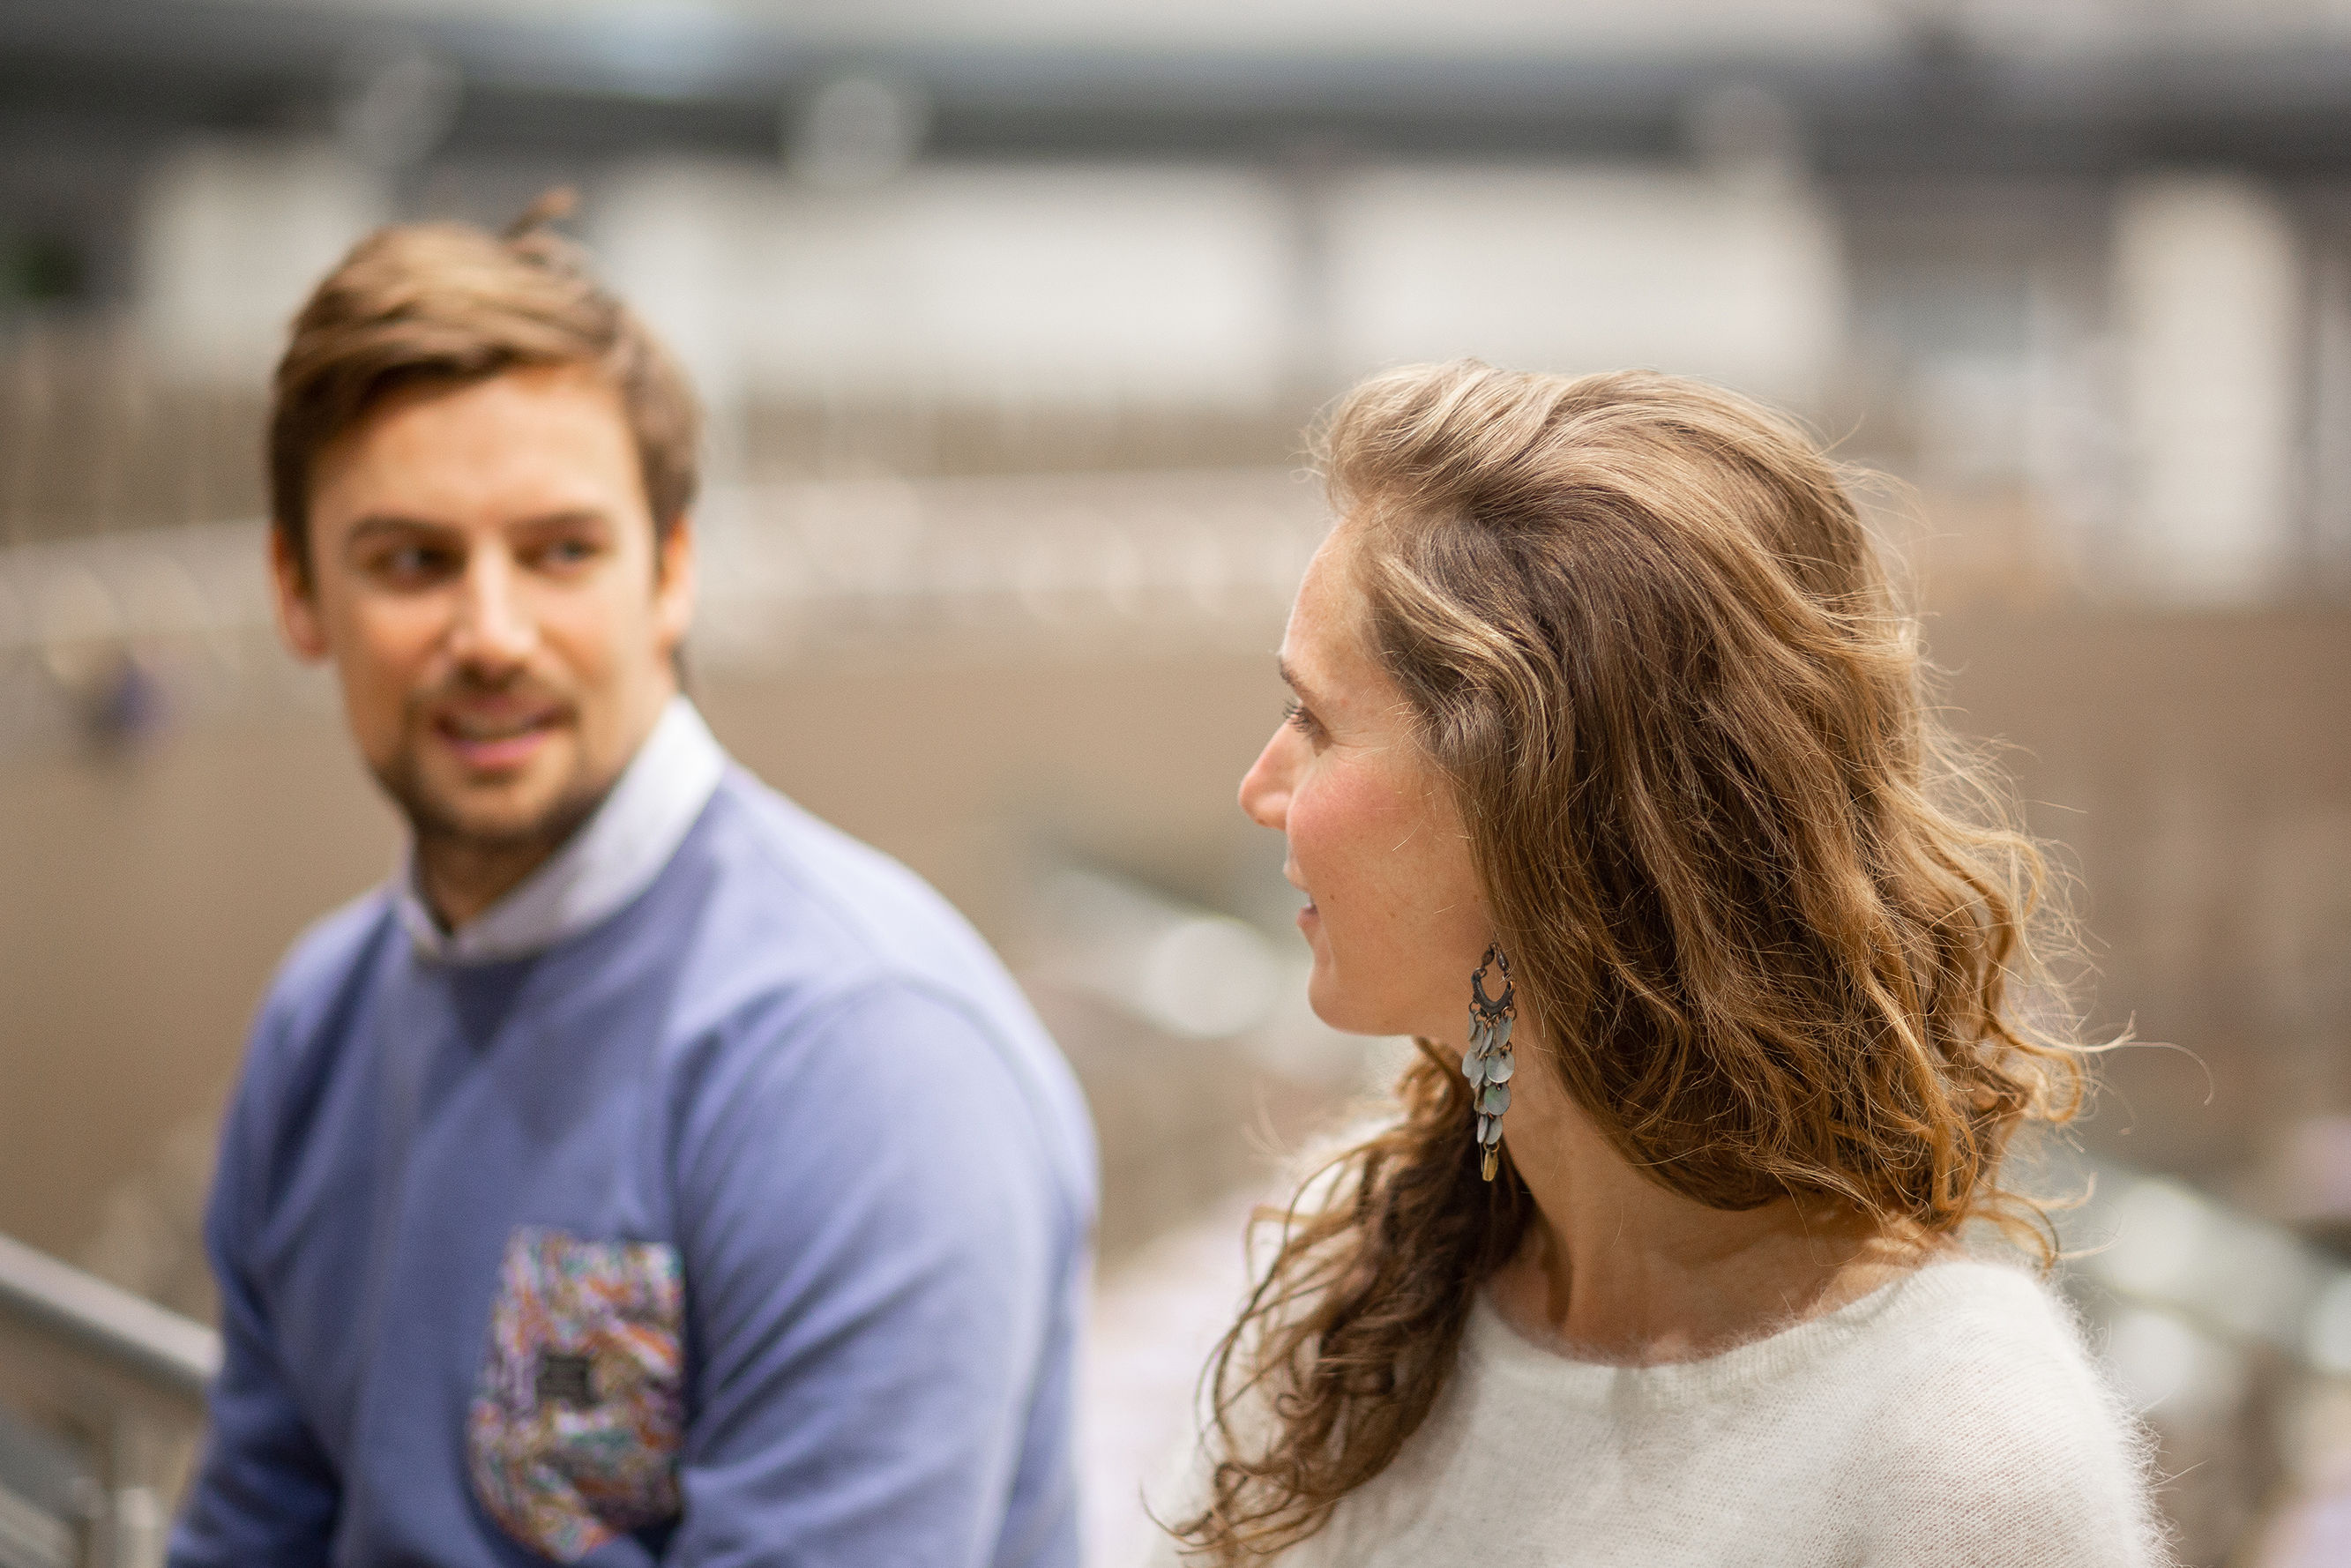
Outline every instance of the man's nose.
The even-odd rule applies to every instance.
[[[513,666],[527,658],[536,643],[536,624],[518,598],[517,574],[504,550],[492,549],[476,550],[467,563],[457,619],[454,629],[452,652],[464,663],[480,668],[502,669]]]
[[[1256,824],[1277,831],[1286,831],[1287,809],[1290,795],[1290,768],[1286,743],[1290,737],[1288,725],[1277,730],[1241,780],[1238,796],[1240,807]]]

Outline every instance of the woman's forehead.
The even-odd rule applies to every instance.
[[[1284,666],[1310,674],[1347,619],[1347,599],[1353,585],[1339,556],[1342,550],[1336,529],[1322,541],[1308,562],[1295,596],[1283,644]]]
[[[1384,686],[1384,677],[1371,654],[1364,632],[1365,601],[1352,568],[1352,544],[1343,523],[1326,537],[1309,563],[1299,588],[1281,649],[1283,676],[1301,696],[1341,699],[1370,684]]]

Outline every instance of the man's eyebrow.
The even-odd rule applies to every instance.
[[[367,515],[352,525],[344,537],[346,543],[355,542],[374,534],[401,532],[418,532],[444,535],[458,531],[450,525],[401,514],[383,513]]]
[[[375,534],[415,532],[444,536],[463,531],[454,525],[395,512],[366,515],[350,528],[345,536],[346,541],[357,541]],[[580,525],[601,525],[610,521],[606,512],[592,507],[561,508],[545,514],[516,519],[505,526],[523,529]]]
[[[586,524],[603,525],[611,519],[602,508],[588,506],[563,508],[536,516],[516,519],[506,525],[510,528],[529,528]]]

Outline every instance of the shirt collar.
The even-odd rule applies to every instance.
[[[396,880],[398,916],[421,956],[450,964],[480,964],[515,959],[544,952],[616,913],[647,888],[664,869],[716,789],[725,770],[726,756],[691,702],[682,695],[674,698],[603,801],[550,859],[473,920],[455,932],[444,931],[420,895],[413,841]]]

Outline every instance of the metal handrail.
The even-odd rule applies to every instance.
[[[207,1387],[220,1368],[220,1335],[211,1329],[69,1266],[7,1237],[0,1236],[0,1317],[71,1346],[144,1388],[201,1415]]]

